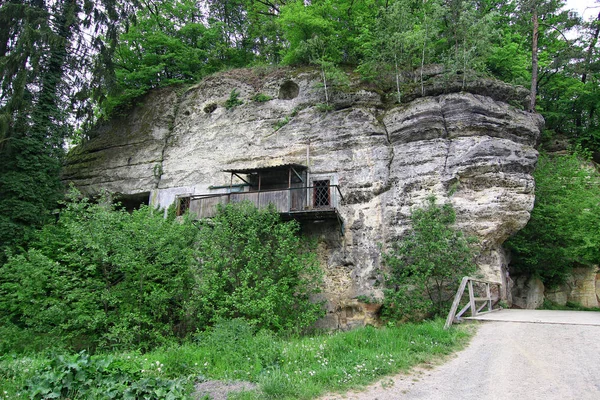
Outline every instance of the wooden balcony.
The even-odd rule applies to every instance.
[[[212,194],[191,196],[189,202],[189,211],[199,218],[209,218],[215,216],[218,204],[224,204],[248,201],[260,209],[272,204],[281,215],[283,219],[314,220],[333,219],[340,219],[338,209],[343,198],[338,186],[324,184],[320,185],[258,191],[236,192],[221,194]]]

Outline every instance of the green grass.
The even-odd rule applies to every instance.
[[[564,305],[560,305],[548,300],[544,300],[541,309],[548,310],[556,310],[579,311],[593,311],[597,312],[600,311],[600,307],[585,307],[578,303],[572,302],[568,302]]]
[[[174,379],[184,379],[190,393],[194,382],[208,379],[252,381],[258,384],[259,391],[236,394],[236,399],[311,399],[330,391],[341,392],[369,384],[384,376],[404,371],[416,365],[437,360],[464,346],[472,332],[462,326],[443,331],[443,320],[415,324],[406,324],[378,329],[369,327],[343,332],[302,337],[281,338],[267,332],[254,333],[245,323],[238,321],[225,322],[208,333],[199,334],[196,342],[163,348],[144,354],[136,352],[112,354],[96,354],[93,359],[113,358],[113,365],[133,375],[151,378]],[[7,355],[0,357],[0,398],[24,398],[23,386],[50,363],[53,356],[41,353],[30,356],[13,356]]]

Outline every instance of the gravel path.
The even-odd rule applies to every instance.
[[[499,399],[554,400],[600,400],[600,326],[569,325],[505,322],[485,322],[480,325],[476,334],[467,348],[442,365],[429,369],[420,368],[407,375],[403,374],[382,380],[359,393],[351,392],[344,395],[326,395],[322,400],[406,400],[420,399],[441,400],[494,400]]]

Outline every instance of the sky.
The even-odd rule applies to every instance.
[[[576,11],[583,16],[585,20],[589,20],[595,18],[600,10],[600,2],[593,0],[566,0],[566,9],[572,9]]]

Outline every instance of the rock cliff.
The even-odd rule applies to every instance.
[[[342,228],[335,222],[304,224],[305,233],[319,237],[319,255],[326,274],[325,295],[328,301],[329,313],[323,324],[332,327],[351,327],[369,322],[373,311],[356,301],[356,296],[377,294],[374,285],[380,274],[380,247],[403,234],[412,208],[421,205],[428,196],[435,195],[439,202],[450,202],[456,208],[459,227],[478,238],[482,250],[477,263],[486,277],[506,283],[507,273],[502,243],[528,221],[534,198],[534,181],[531,174],[537,159],[536,145],[543,121],[539,115],[521,111],[518,104],[526,101],[526,91],[494,81],[478,80],[462,85],[446,79],[443,84],[434,71],[428,75],[423,88],[419,85],[403,94],[404,104],[394,104],[376,90],[357,83],[330,93],[331,110],[323,111],[324,90],[315,71],[280,69],[261,74],[241,69],[213,76],[186,90],[169,88],[150,93],[128,116],[102,124],[92,134],[90,139],[70,152],[63,178],[91,195],[103,188],[128,195],[149,196],[151,204],[167,207],[178,195],[215,193],[230,184],[230,175],[222,170],[252,168],[294,163],[307,166],[311,179],[327,179],[338,185],[344,199],[339,209],[343,222]],[[235,88],[244,104],[228,109],[223,105]],[[259,92],[270,97],[268,101],[252,100]]]

